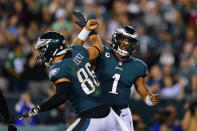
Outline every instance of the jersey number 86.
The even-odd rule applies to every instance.
[[[97,79],[94,71],[92,69],[90,72],[90,68],[91,66],[89,62],[87,63],[86,63],[84,68],[80,68],[77,73],[77,75],[78,79],[81,84],[81,86],[83,90],[86,94],[90,94],[94,92],[97,86],[98,87],[100,84]]]

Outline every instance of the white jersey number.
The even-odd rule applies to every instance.
[[[77,75],[78,79],[81,84],[81,86],[83,90],[86,94],[90,94],[94,92],[97,86],[98,88],[99,84],[99,83],[95,75],[95,72],[92,70],[91,72],[90,69],[91,66],[89,62],[85,64],[85,68],[80,68],[77,73]],[[91,77],[92,79],[92,80],[90,79]]]
[[[114,78],[114,81],[112,87],[112,91],[108,92],[114,94],[120,94],[118,93],[117,92],[117,86],[120,78],[120,74],[116,74],[111,78]]]

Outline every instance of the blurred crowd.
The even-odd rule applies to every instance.
[[[85,14],[89,19],[96,18],[101,22],[98,32],[104,44],[108,44],[115,29],[122,25],[130,25],[134,27],[138,34],[139,47],[136,56],[141,59],[147,64],[149,69],[148,73],[147,84],[150,90],[155,93],[159,93],[161,97],[174,98],[178,100],[188,96],[197,96],[197,11],[197,0],[79,0],[0,0],[0,88],[5,92],[21,92],[29,91],[34,94],[48,94],[53,88],[48,81],[47,70],[44,66],[37,65],[34,60],[36,53],[33,47],[40,34],[50,30],[57,31],[63,34],[68,42],[71,44],[81,29],[73,22],[76,18],[72,15],[72,11],[76,9]],[[133,92],[134,98],[138,98],[137,94]],[[23,105],[22,103],[18,103],[19,105]]]

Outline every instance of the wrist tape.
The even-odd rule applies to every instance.
[[[148,106],[153,106],[154,104],[152,102],[150,98],[150,95],[148,95],[147,97],[146,95],[145,102]]]
[[[78,33],[78,38],[83,41],[85,41],[89,35],[90,33],[91,32],[87,30],[86,31],[85,26],[79,34]]]

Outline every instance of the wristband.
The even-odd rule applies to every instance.
[[[148,95],[147,97],[146,95],[145,102],[148,106],[153,106],[154,105],[150,99],[150,95]]]
[[[89,35],[90,33],[91,32],[87,30],[86,31],[85,26],[79,34],[78,33],[78,38],[83,41],[85,41]]]

